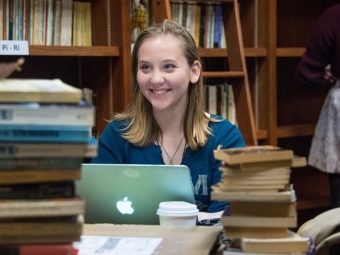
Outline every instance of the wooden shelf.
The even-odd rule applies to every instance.
[[[33,45],[29,47],[29,55],[32,56],[74,56],[105,57],[116,57],[120,56],[120,48],[115,46],[95,46],[87,47],[83,46],[79,47],[75,46],[37,46]]]
[[[266,131],[268,130],[256,130],[256,136],[258,140],[263,139],[267,139],[268,132]]]
[[[305,48],[299,48],[301,47],[296,48],[292,47],[287,47],[289,48],[277,48],[276,51],[276,56],[279,57],[301,57],[305,51]]]
[[[296,137],[301,136],[309,136],[314,134],[314,132],[316,125],[317,124],[313,123],[311,124],[292,125],[290,126],[282,126],[278,127],[277,133],[277,137],[280,138]]]
[[[201,57],[227,57],[228,55],[227,49],[223,48],[215,48],[211,49],[201,48],[199,49]],[[266,57],[267,55],[267,49],[265,48],[244,48],[245,57]]]
[[[315,196],[306,197],[302,197],[297,199],[297,210],[302,210],[311,209],[315,208],[326,207],[330,206],[330,197],[325,195],[326,196],[321,196],[313,195]]]
[[[217,71],[215,72],[203,72],[203,76],[207,78],[237,78],[241,78],[245,76],[244,72],[230,71]]]

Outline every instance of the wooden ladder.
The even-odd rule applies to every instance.
[[[222,9],[224,26],[227,44],[227,50],[229,71],[209,72],[203,72],[204,77],[209,78],[228,78],[232,79],[232,83],[235,101],[236,111],[236,115],[238,126],[243,135],[245,141],[248,146],[258,144],[255,125],[253,109],[250,92],[248,76],[244,51],[242,32],[239,12],[238,1],[236,0],[220,0],[218,1],[210,0],[199,1],[203,3],[216,2],[220,2]],[[161,22],[165,19],[172,20],[171,11],[170,0],[152,0],[152,9],[154,20],[157,23]]]

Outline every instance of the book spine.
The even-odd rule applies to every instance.
[[[18,184],[29,183],[44,182],[48,182],[52,181],[55,182],[60,181],[75,180],[79,180],[81,177],[81,169],[75,170],[63,170],[57,169],[59,170],[28,170],[20,171],[22,170],[15,171],[17,170],[11,171],[0,171],[0,184]],[[0,189],[1,192],[1,186]]]
[[[52,158],[0,158],[0,171],[5,170],[5,171],[12,170],[74,170],[79,169],[83,161],[83,157],[68,157]]]
[[[14,158],[37,157],[89,157],[93,157],[97,156],[97,144],[93,144],[73,143],[34,143],[36,144],[28,143],[0,143],[0,158]]]
[[[46,245],[41,244],[37,244],[27,245],[22,244],[18,245],[12,245],[0,246],[0,254],[17,255],[44,255],[49,254],[53,249],[53,255],[73,255],[73,253],[74,249],[72,244],[44,244]]]
[[[71,198],[75,197],[75,186],[74,181],[59,181],[61,182],[39,183],[28,184],[6,185],[0,185],[0,199],[42,199],[65,198]]]
[[[54,199],[41,200],[0,200],[0,218],[30,217],[55,216],[77,215],[81,214],[85,214],[85,201],[78,199]]]
[[[89,141],[89,127],[61,126],[46,126],[18,125],[2,125],[0,128],[0,141],[5,142],[55,142],[86,143]]]
[[[31,223],[31,222],[22,222],[18,223],[0,223],[0,236],[4,237],[6,236],[10,237],[14,235],[29,236],[33,235],[34,236],[43,234],[47,236],[62,235],[81,235],[82,231],[82,223],[75,223],[45,222],[40,223],[38,222]]]
[[[0,245],[21,244],[54,244],[67,243],[71,243],[76,241],[80,241],[80,235],[45,235],[41,234],[43,235],[27,236],[18,235],[6,236],[1,236],[0,234]]]
[[[2,105],[0,108],[0,124],[10,125],[19,124],[42,125],[84,126],[94,126],[94,108],[61,108],[63,109],[57,108],[52,109],[40,108],[35,109],[29,108],[16,108],[9,106]]]

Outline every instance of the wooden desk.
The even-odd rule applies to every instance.
[[[222,227],[198,226],[194,227],[176,226],[143,225],[124,225],[102,224],[84,224],[83,235],[117,236],[122,237],[148,237],[152,238],[159,237],[163,238],[161,242],[156,249],[153,254],[177,254],[175,255],[184,254],[208,255],[216,242],[220,232],[222,231]]]

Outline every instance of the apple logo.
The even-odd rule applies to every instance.
[[[135,211],[134,210],[131,206],[132,202],[128,201],[126,196],[122,201],[118,201],[116,204],[117,208],[120,212],[120,213],[125,214],[131,214]]]

